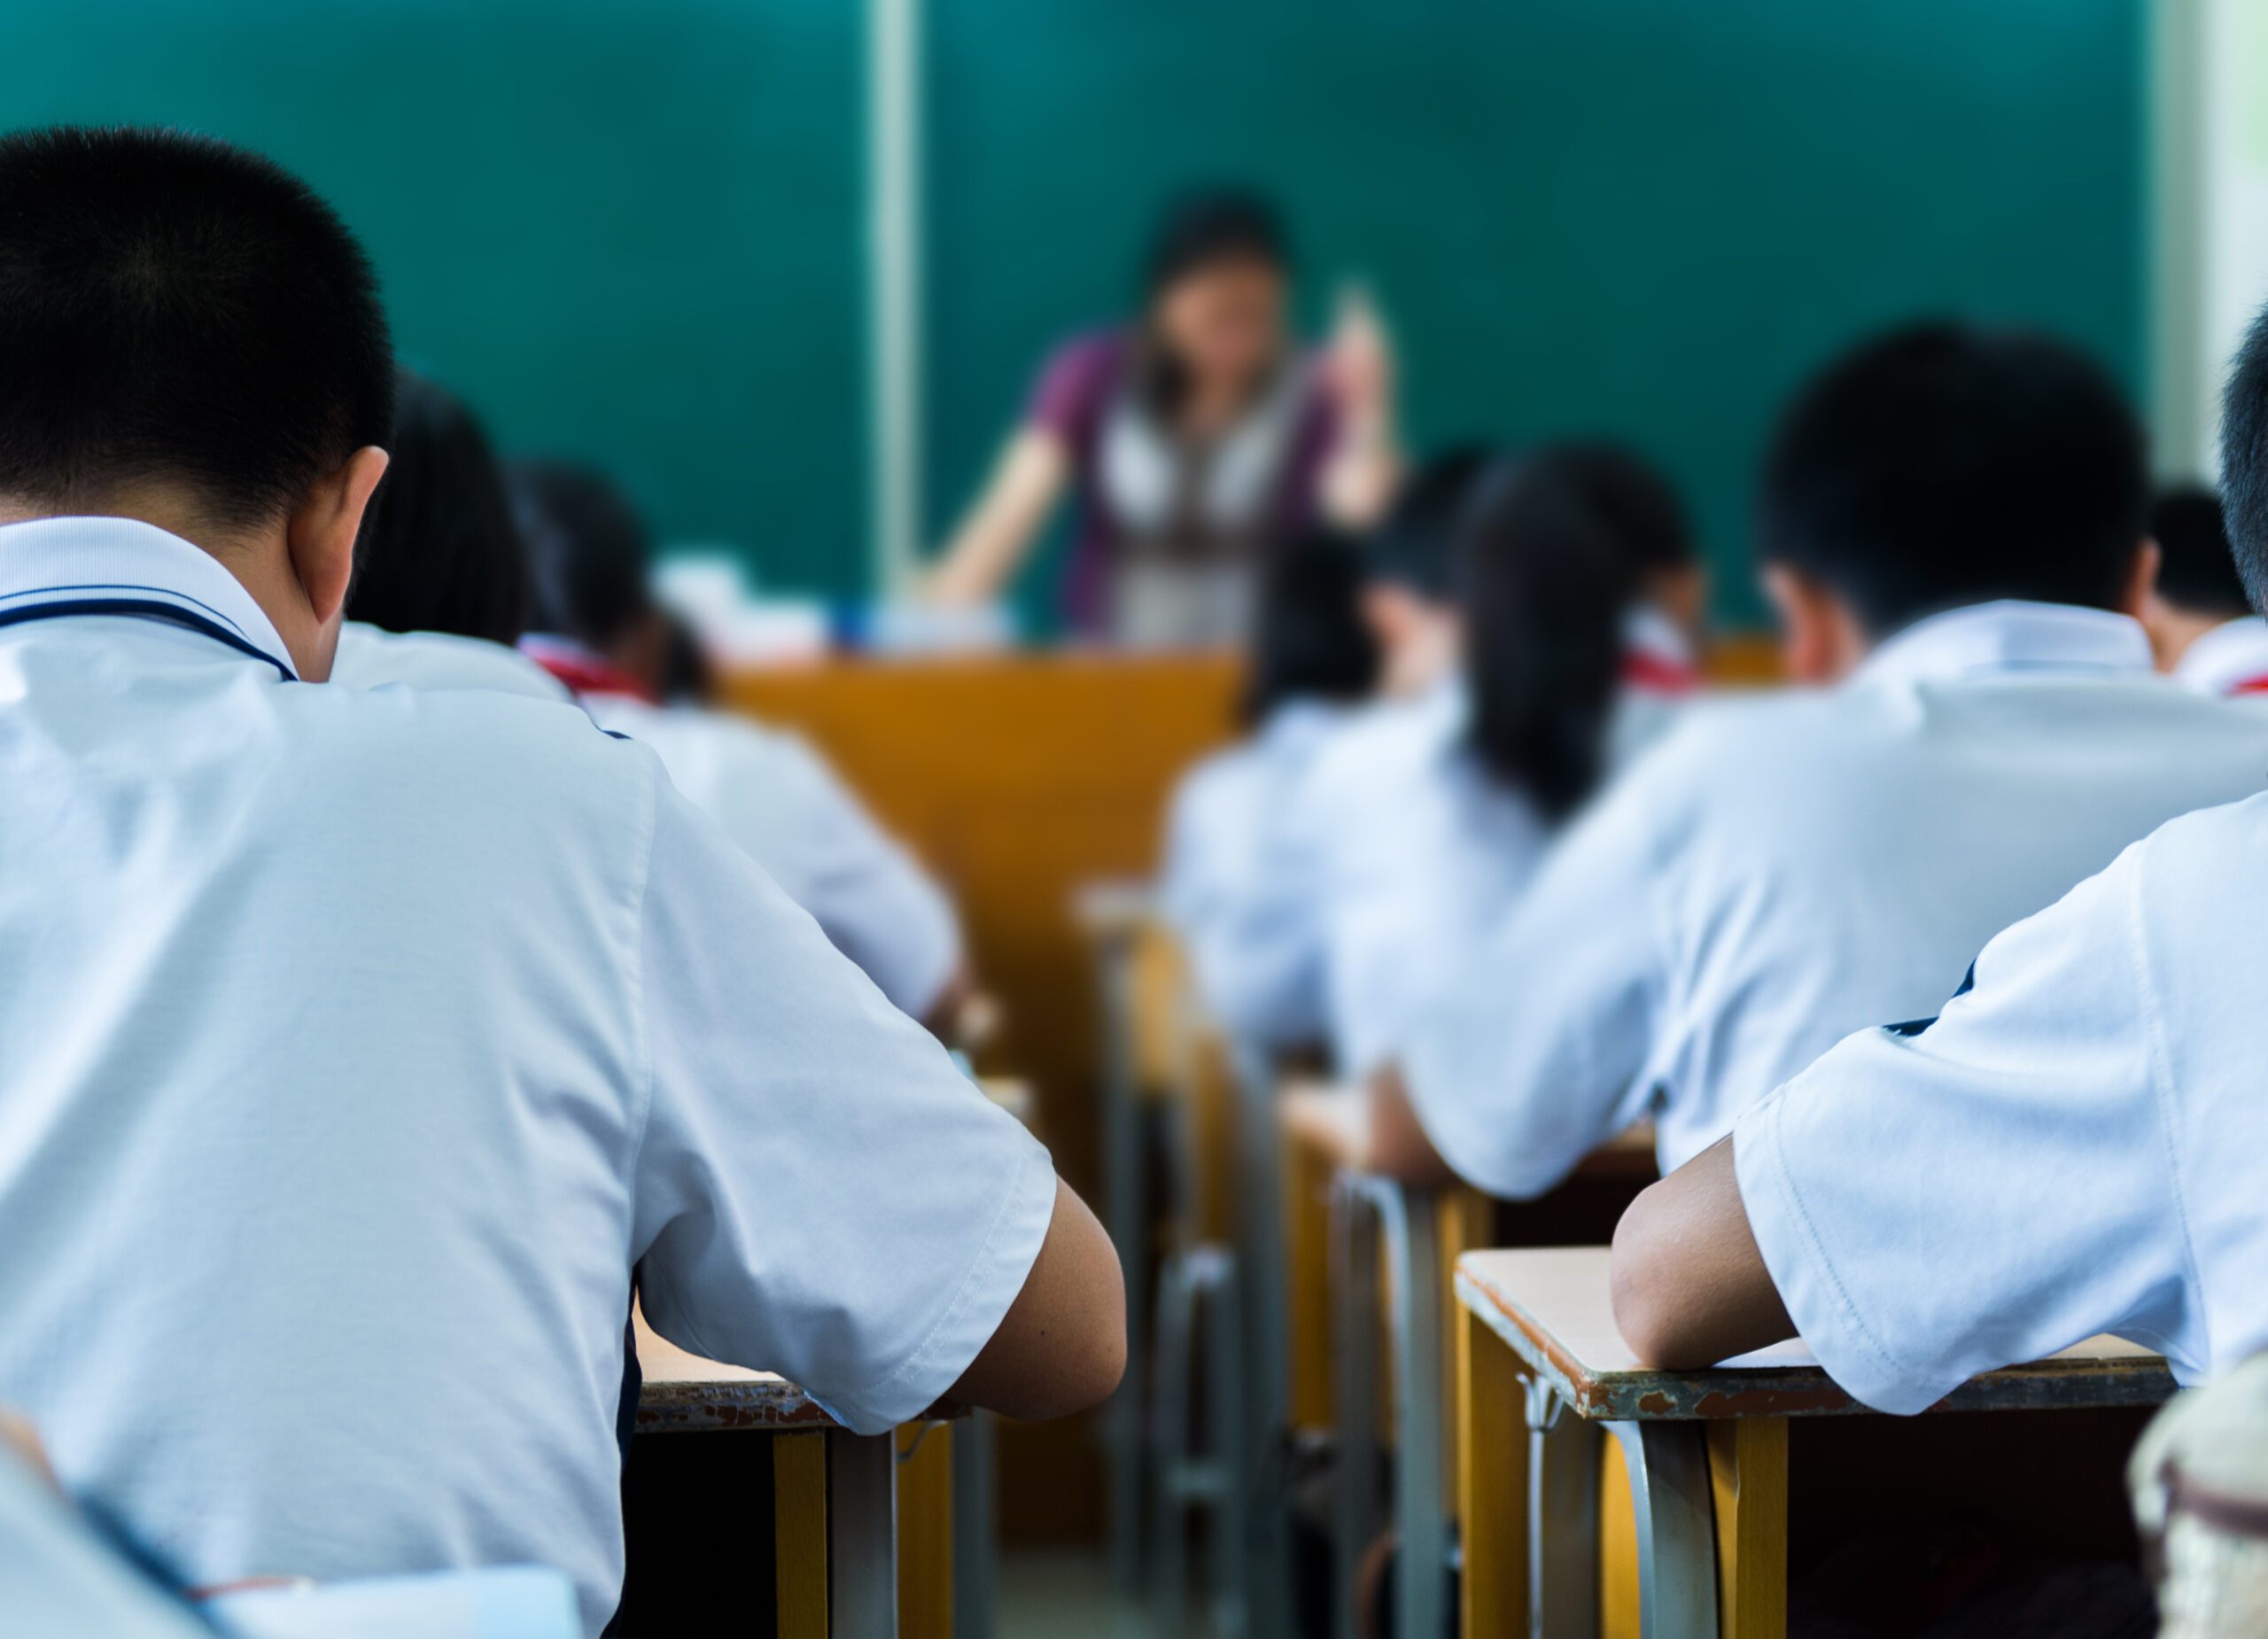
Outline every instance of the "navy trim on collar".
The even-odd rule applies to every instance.
[[[246,656],[276,667],[283,681],[296,682],[299,680],[292,667],[216,620],[175,604],[156,600],[118,597],[53,600],[0,612],[0,628],[43,619],[88,616],[118,616],[150,619],[181,626],[208,636]]]

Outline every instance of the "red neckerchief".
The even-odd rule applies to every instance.
[[[1633,688],[1665,695],[1679,695],[1695,692],[1701,686],[1698,673],[1689,666],[1650,651],[1634,649],[1626,652],[1620,668],[1621,681]]]
[[[600,657],[549,644],[528,645],[524,651],[578,696],[591,695],[626,695],[652,704],[659,704],[658,695],[641,680]]]
[[[2268,694],[2268,673],[2240,680],[2225,689],[2225,693],[2229,695],[2241,695]]]

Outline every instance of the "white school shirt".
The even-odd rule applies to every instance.
[[[368,624],[350,621],[343,625],[329,680],[332,683],[364,689],[397,684],[416,688],[485,688],[555,702],[571,701],[571,692],[533,659],[504,644],[455,634],[427,632],[396,633]]]
[[[2258,791],[2268,780],[2268,715],[2198,696],[2153,673],[2146,634],[2126,617],[2074,607],[2000,602],[1932,617],[1884,644],[1843,687],[1702,704],[1569,833],[1449,998],[1418,1024],[1401,1061],[1416,1114],[1445,1161],[1480,1187],[1511,1197],[1541,1193],[1619,1125],[1651,1113],[1664,1169],[1678,1166],[1728,1130],[1739,1113],[1856,1028],[1933,1014],[1992,934],[2047,905],[2171,816]]]
[[[1764,1260],[1800,1333],[1834,1379],[1861,1401],[1886,1412],[1919,1412],[1977,1372],[2032,1360],[2107,1331],[2163,1353],[2185,1384],[2222,1372],[2268,1347],[2268,1014],[2259,993],[2268,948],[2268,796],[2179,818],[2124,851],[2109,868],[1986,944],[1967,984],[1934,1021],[1856,1033],[1739,1119],[1733,1141],[1739,1190]]]
[[[917,1020],[931,1014],[962,961],[962,940],[951,902],[901,845],[886,832],[820,755],[801,738],[736,715],[691,706],[658,706],[627,694],[587,691],[578,697],[595,724],[651,748],[679,789],[760,865],[899,1008]]]
[[[1277,707],[1247,739],[1204,757],[1179,780],[1170,798],[1160,880],[1160,906],[1186,952],[1198,992],[1212,1005],[1237,981],[1237,912],[1265,866],[1269,838],[1285,804],[1321,750],[1350,717],[1349,708],[1324,702],[1293,700]]]
[[[2268,621],[2256,616],[2244,616],[2217,625],[2194,640],[2175,664],[2171,673],[2177,680],[2200,692],[2223,697],[2268,695]]]
[[[36,1421],[67,1484],[106,1504],[198,1583],[279,1572],[330,1578],[504,1563],[567,1570],[592,1634],[616,1605],[622,1559],[616,1422],[633,1266],[655,1329],[691,1350],[791,1377],[856,1429],[876,1432],[920,1412],[963,1372],[1017,1295],[1046,1232],[1056,1188],[1047,1155],[670,783],[651,752],[598,731],[579,710],[487,691],[357,690],[302,683],[260,608],[214,558],[156,528],[120,519],[61,518],[0,528],[0,1399]]]

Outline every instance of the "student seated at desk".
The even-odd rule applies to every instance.
[[[563,705],[486,691],[326,687],[361,516],[387,462],[393,365],[370,268],[353,238],[305,187],[268,162],[210,140],[167,132],[58,129],[0,142],[0,1396],[38,1423],[64,1483],[111,1510],[196,1584],[284,1572],[327,1578],[486,1565],[548,1564],[573,1576],[586,1633],[608,1620],[623,1572],[616,1417],[633,1267],[647,1318],[687,1348],[791,1377],[854,1430],[882,1432],[946,1397],[1040,1418],[1095,1402],[1118,1380],[1124,1325],[1117,1257],[1042,1149],[671,786],[656,758]]]
[[[905,1013],[945,1032],[972,990],[958,921],[946,895],[881,827],[822,757],[801,738],[691,699],[664,697],[680,632],[650,593],[651,546],[645,526],[626,500],[605,478],[587,469],[528,462],[509,469],[509,482],[533,577],[535,630],[523,640],[524,649],[570,687],[594,721],[652,749],[680,791],[757,860]]]
[[[527,624],[530,597],[527,566],[498,463],[478,420],[453,393],[405,369],[397,372],[394,424],[387,467],[365,518],[330,681],[364,688],[384,686],[493,688],[558,702],[571,698],[566,687],[514,647]]]
[[[1310,796],[1323,762],[1340,771],[1328,783],[1386,804],[1402,790],[1463,711],[1451,541],[1456,517],[1492,455],[1480,446],[1457,446],[1430,457],[1407,478],[1380,526],[1362,545],[1361,612],[1379,651],[1372,702],[1334,729],[1296,787],[1277,806],[1256,849],[1255,869],[1215,920],[1216,959],[1200,975],[1210,1011],[1231,1034],[1270,1048],[1310,1045],[1327,1035],[1325,906],[1320,848],[1331,834],[1305,811],[1317,804],[1340,827],[1367,822],[1343,810],[1344,794]]]
[[[1664,563],[1659,540],[1684,540],[1674,497],[1644,464],[1611,447],[1582,445],[1498,459],[1473,486],[1453,532],[1454,601],[1458,612],[1459,683],[1387,783],[1354,737],[1324,751],[1294,798],[1287,850],[1315,879],[1322,908],[1325,1006],[1334,1060],[1342,1075],[1364,1075],[1387,1058],[1425,1006],[1463,971],[1486,932],[1527,887],[1556,833],[1622,761],[1658,735],[1693,683],[1682,632],[1650,594],[1699,581],[1691,555]],[[1647,530],[1651,517],[1669,519],[1667,531]]]
[[[2105,1331],[2161,1351],[2185,1383],[2221,1373],[2268,1347],[2268,1106],[2260,1094],[2268,1027],[2257,985],[2268,950],[2268,796],[2256,796],[2166,823],[2049,907],[1992,938],[1937,1016],[1853,1033],[1741,1115],[1730,1136],[1640,1197],[1618,1231],[1613,1261],[1617,1321],[1635,1352],[1665,1367],[1697,1366],[1798,1334],[1841,1387],[1879,1410],[1916,1413],[1976,1372],[2034,1359]],[[2226,390],[2223,446],[2229,533],[2255,608],[2268,607],[2268,321],[2256,322]]]
[[[1189,955],[1200,995],[1218,998],[1235,982],[1234,954],[1223,925],[1261,869],[1269,831],[1283,804],[1319,750],[1372,687],[1379,664],[1378,644],[1358,612],[1362,573],[1353,547],[1340,536],[1321,532],[1291,540],[1262,570],[1239,708],[1247,730],[1246,739],[1202,760],[1179,781],[1170,804],[1161,879],[1161,906]]]
[[[2162,493],[2152,508],[2151,532],[2161,554],[2156,585],[2141,615],[2162,670],[2199,692],[2226,697],[2268,695],[2268,623],[2251,611],[2232,555],[2219,497],[2203,486],[2186,486]]]
[[[1666,1169],[1689,1159],[1728,1130],[1741,1111],[1854,1028],[1934,1012],[1987,937],[2054,899],[2169,817],[2256,791],[2268,762],[2268,719],[2174,687],[2151,672],[2148,640],[2136,620],[2151,576],[2141,432],[2110,382],[2078,353],[2036,336],[1928,324],[1863,345],[1803,392],[1779,432],[1764,478],[1762,554],[1797,679],[1836,687],[1701,706],[1570,831],[1449,999],[1423,1021],[1375,1090],[1377,1164],[1413,1177],[1438,1177],[1442,1162],[1483,1190],[1523,1198],[1550,1188],[1612,1131],[1651,1113]]]

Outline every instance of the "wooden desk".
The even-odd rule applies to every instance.
[[[1363,1555],[1385,1525],[1363,1456],[1378,1444],[1380,1406],[1379,1318],[1383,1294],[1391,1371],[1394,1531],[1401,1551],[1396,1583],[1396,1632],[1440,1634],[1447,1621],[1456,1467],[1448,1410],[1455,1396],[1454,1357],[1448,1348],[1453,1269],[1467,1247],[1485,1243],[1494,1225],[1495,1205],[1470,1187],[1421,1188],[1370,1173],[1370,1094],[1358,1086],[1296,1084],[1286,1087],[1279,1106],[1296,1203],[1291,1226],[1295,1405],[1326,1408],[1340,1457],[1335,1535],[1339,1553],[1340,1634],[1355,1633],[1357,1580]],[[1656,1176],[1652,1130],[1643,1125],[1619,1135],[1584,1159],[1571,1183],[1577,1191],[1599,1183],[1628,1193]],[[1521,1232],[1542,1240],[1552,1237],[1555,1195],[1525,1205]]]
[[[1786,1628],[1790,1421],[1872,1416],[1791,1344],[1751,1367],[1669,1374],[1637,1363],[1612,1322],[1606,1248],[1468,1252],[1456,1264],[1459,1495],[1464,1531],[1464,1631],[1468,1639],[1542,1631],[1779,1639]],[[2121,1340],[2098,1337],[2049,1359],[1977,1377],[1931,1411],[2062,1412],[2156,1406],[2175,1392],[2163,1360]],[[1619,1497],[1602,1494],[1601,1432],[1615,1437],[1629,1494],[1626,1526]],[[1636,1611],[1622,1608],[1616,1558],[1635,1556]]]
[[[798,1387],[776,1375],[713,1362],[683,1350],[654,1332],[639,1314],[634,1320],[642,1384],[635,1425],[640,1438],[695,1433],[757,1435],[771,1472],[772,1565],[779,1639],[950,1639],[953,1630],[953,1427],[949,1424],[907,1425],[889,1434],[860,1437],[837,1424]],[[702,1589],[672,1591],[698,1606]],[[626,1521],[634,1544],[643,1521]],[[715,1499],[725,1507],[734,1505],[728,1493]],[[738,1559],[721,1574],[736,1573]]]

